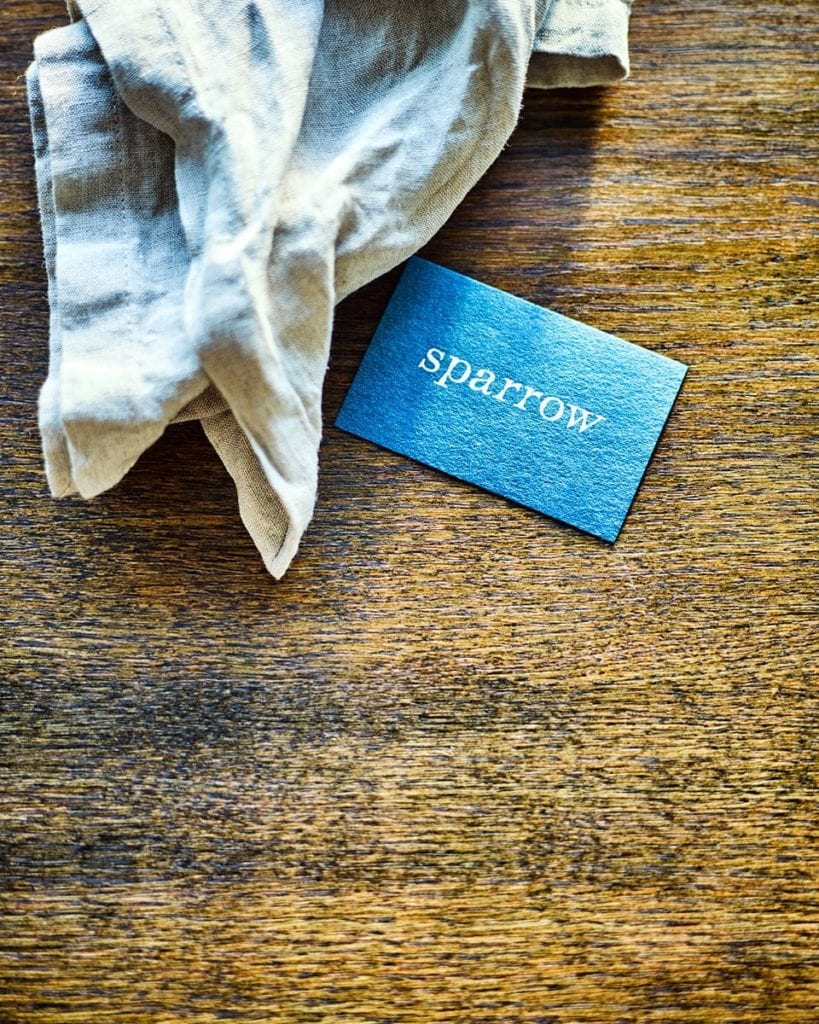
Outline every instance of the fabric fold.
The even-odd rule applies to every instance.
[[[629,72],[628,35],[631,0],[555,0],[549,6],[538,28],[528,74],[528,85],[535,88],[582,87],[609,84],[627,77]]]
[[[432,11],[411,5],[279,0],[179,0],[171,6],[152,0],[71,0],[73,23],[39,38],[28,82],[51,309],[49,374],[40,396],[40,420],[48,478],[53,493],[92,496],[112,486],[171,422],[198,418],[236,485],[241,516],[273,576],[286,572],[313,513],[317,484],[322,392],[336,302],[410,256],[434,234],[499,153],[517,122],[524,84],[585,84],[622,77],[627,70],[624,36],[629,6],[619,0],[445,0]]]
[[[62,356],[62,334],[57,296],[56,269],[56,213],[52,188],[51,166],[45,117],[37,63],[33,63],[28,69],[26,77],[35,163],[36,179],[41,222],[50,314],[49,323],[49,362],[47,378],[40,391],[38,406],[38,421],[42,442],[46,474],[49,487],[54,496],[63,497],[73,492],[70,458],[61,414],[60,395],[60,371]]]
[[[53,247],[51,348],[57,372],[50,372],[40,403],[41,416],[47,423],[59,423],[61,436],[68,459],[68,481],[61,460],[50,460],[61,468],[50,473],[56,492],[92,497],[115,485],[179,410],[209,383],[190,347],[182,343],[182,296],[187,260],[174,189],[174,151],[170,139],[139,119],[123,104],[85,21],[41,35],[35,46],[39,134],[38,177],[43,180],[40,205],[49,204],[43,224]],[[35,74],[29,76],[32,91]]]

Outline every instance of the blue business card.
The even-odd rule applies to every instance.
[[[610,541],[617,537],[688,369],[682,364],[414,256],[407,265],[335,422],[342,429]]]

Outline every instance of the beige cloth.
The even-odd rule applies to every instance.
[[[279,578],[290,564],[314,509],[321,433],[321,397],[335,303],[408,257],[432,236],[499,153],[517,121],[524,85],[586,85],[612,81],[627,74],[628,3],[616,0],[443,0],[433,5],[348,0],[128,0],[71,0],[74,23],[39,37],[28,79],[52,313],[50,370],[39,403],[48,481],[54,494],[91,497],[114,485],[172,421],[197,418],[235,481],[241,514],[270,572]]]

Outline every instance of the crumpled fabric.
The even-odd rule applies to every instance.
[[[39,36],[27,78],[50,305],[50,367],[38,402],[47,480],[53,495],[92,497],[114,486],[170,423],[197,418],[236,484],[240,514],[270,573],[284,575],[312,515],[316,497],[322,390],[336,302],[406,259],[433,235],[501,151],[518,119],[524,84],[540,87],[595,85],[626,76],[629,4],[623,0],[436,0],[436,4],[350,0],[69,0],[72,23]]]

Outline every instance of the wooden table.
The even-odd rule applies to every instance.
[[[324,1024],[747,1024],[819,1021],[816,620],[817,507],[809,473],[816,448],[816,147],[812,144],[816,9],[810,2],[638,2],[633,15],[633,80],[607,90],[528,95],[521,125],[496,165],[425,252],[434,260],[691,364],[690,374],[622,535],[613,547],[327,427],[318,513],[291,573],[278,585],[266,575],[236,513],[232,486],[196,424],[172,428],[116,490],[89,504],[48,498],[40,460],[34,401],[46,367],[47,312],[22,77],[34,34],[63,21],[62,3],[7,0],[0,9],[2,372],[4,624],[0,761],[0,1021],[10,1024]],[[332,420],[396,279],[393,274],[349,299],[339,311],[325,410]]]

